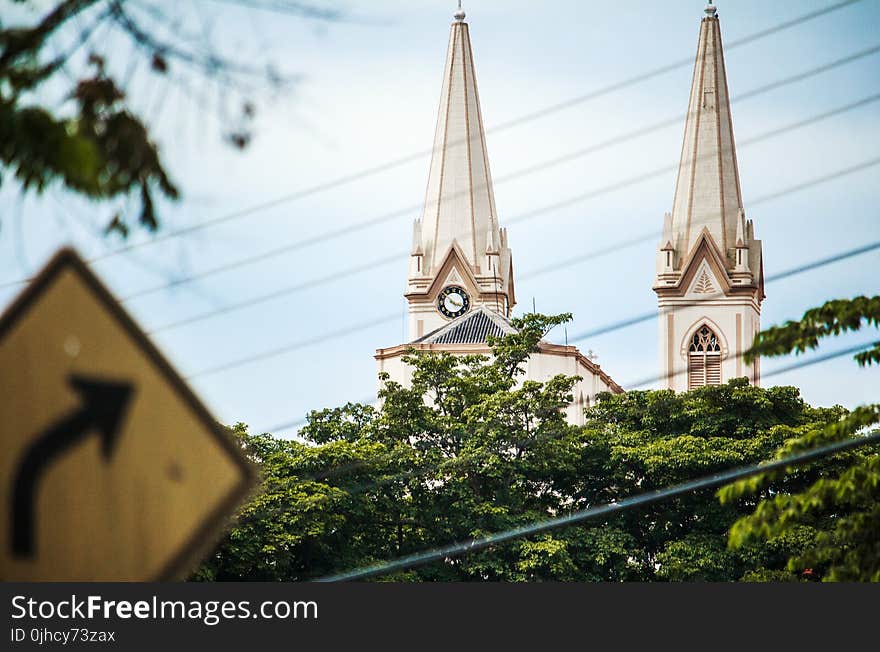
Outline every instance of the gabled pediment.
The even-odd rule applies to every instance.
[[[727,294],[731,288],[731,284],[726,268],[726,260],[718,248],[708,230],[704,228],[687,258],[682,265],[682,273],[679,281],[674,287],[680,289],[686,289],[686,293],[701,297],[712,294]]]
[[[430,297],[436,297],[442,289],[448,285],[459,285],[473,295],[477,295],[479,286],[477,280],[465,255],[457,241],[453,241],[452,245],[448,248],[444,256],[432,283],[428,287],[425,293]]]

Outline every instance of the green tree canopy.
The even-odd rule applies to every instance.
[[[784,491],[774,492],[759,503],[753,512],[735,522],[729,536],[730,549],[736,550],[765,541],[794,536],[805,528],[813,528],[818,532],[810,543],[788,558],[788,570],[809,567],[815,577],[833,581],[880,581],[880,454],[875,446],[837,456],[834,461],[822,463],[818,479],[803,488],[784,484]],[[834,300],[806,312],[801,320],[788,322],[760,333],[747,357],[780,355],[817,348],[822,339],[868,327],[880,328],[880,296],[862,297],[849,300]],[[880,403],[858,407],[843,418],[820,428],[810,428],[800,436],[787,439],[774,454],[779,457],[864,433],[880,421]],[[723,503],[729,505],[748,497],[760,496],[783,479],[811,472],[799,470],[788,473],[779,472],[755,477],[724,488],[719,493]],[[875,342],[856,355],[855,360],[861,367],[880,362],[880,342]]]
[[[544,383],[521,380],[522,363],[549,329],[570,317],[530,315],[514,322],[519,334],[492,341],[493,357],[411,352],[406,359],[414,370],[411,388],[385,380],[380,408],[356,404],[313,412],[298,441],[279,440],[267,435],[249,435],[241,424],[234,430],[250,455],[264,470],[263,490],[242,510],[231,532],[197,576],[203,579],[309,579],[504,530],[765,458],[785,442],[839,420],[844,409],[811,409],[790,386],[765,389],[748,386],[745,378],[679,395],[669,391],[636,391],[621,395],[603,394],[582,428],[566,423],[562,410],[571,400],[575,377],[558,376]],[[787,570],[787,560],[813,544],[820,529],[809,526],[735,549],[726,547],[729,527],[771,493],[808,487],[825,467],[821,466],[768,484],[757,493],[721,505],[711,490],[621,514],[604,522],[565,528],[391,576],[398,580],[488,580],[511,581],[562,580],[739,580],[778,576],[797,580],[800,574]]]

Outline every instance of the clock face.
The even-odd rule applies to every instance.
[[[460,316],[469,309],[470,303],[468,294],[461,288],[457,286],[450,286],[443,289],[438,296],[438,310],[444,315],[449,318],[454,318]]]

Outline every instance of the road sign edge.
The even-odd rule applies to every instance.
[[[161,352],[77,252],[72,247],[64,247],[56,252],[33,279],[0,315],[0,340],[35,303],[61,272],[68,268],[72,269],[134,342],[156,367],[160,374],[192,411],[241,472],[241,479],[214,510],[203,519],[189,539],[151,581],[170,581],[182,578],[186,572],[194,569],[222,536],[224,522],[232,517],[236,508],[245,500],[255,487],[258,477],[256,466],[248,461],[221,424],[214,417]]]

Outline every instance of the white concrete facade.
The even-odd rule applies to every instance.
[[[660,302],[660,318],[661,322],[659,348],[663,357],[660,362],[664,377],[664,387],[678,391],[685,391],[689,388],[688,365],[691,343],[696,332],[703,326],[707,326],[717,335],[720,342],[721,371],[720,382],[725,382],[732,378],[747,377],[750,383],[760,386],[760,359],[746,365],[741,355],[750,347],[755,335],[760,331],[760,307],[752,296],[722,297],[716,300],[671,299]]]
[[[530,356],[524,367],[525,373],[517,376],[517,388],[526,380],[546,382],[558,375],[577,376],[581,378],[573,388],[573,402],[565,409],[566,419],[574,425],[584,425],[584,409],[595,404],[597,395],[603,392],[622,393],[622,389],[597,365],[585,357],[576,347],[559,345],[541,342],[538,351]],[[401,359],[409,350],[443,352],[462,355],[485,355],[491,359],[491,351],[487,345],[481,343],[465,344],[423,344],[415,343],[377,350],[376,356],[379,373],[387,372],[391,379],[406,387],[411,387],[411,368]]]

